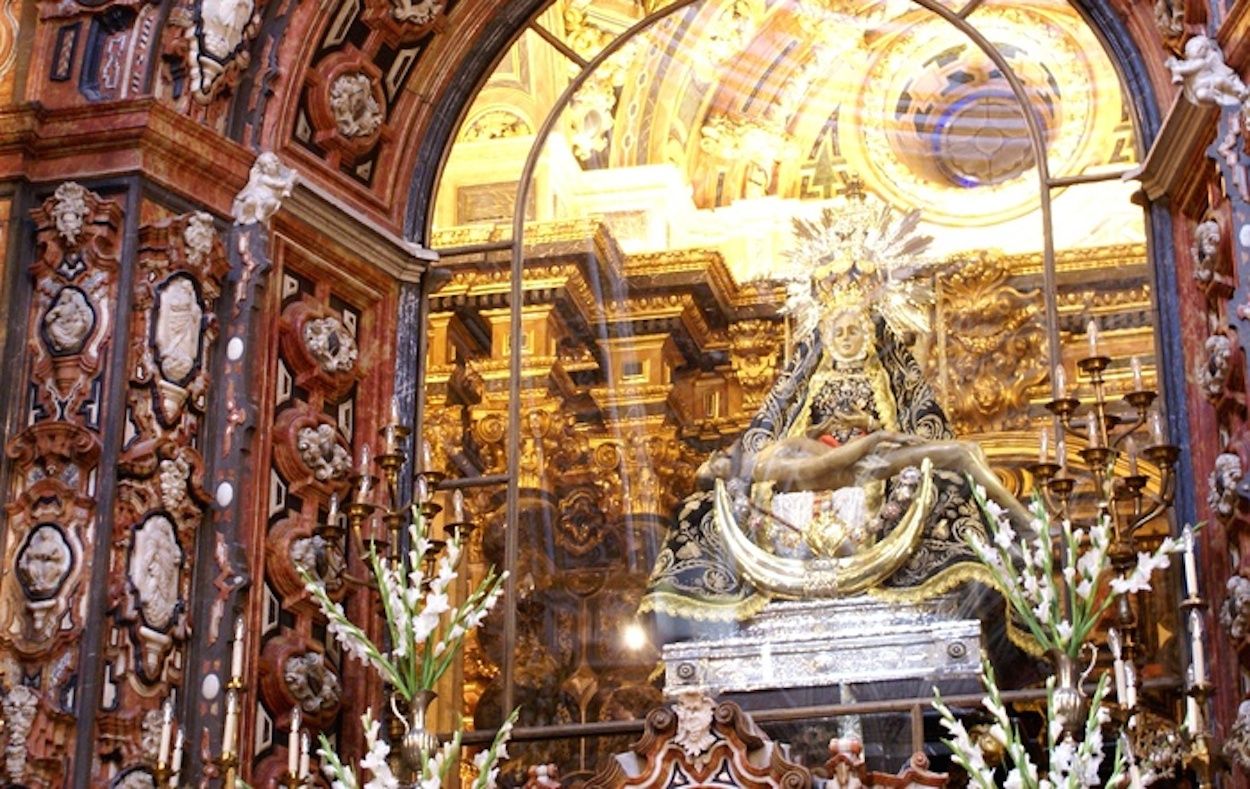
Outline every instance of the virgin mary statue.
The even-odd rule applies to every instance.
[[[835,596],[864,593],[902,602],[919,602],[968,581],[990,581],[967,542],[973,534],[988,539],[983,518],[972,496],[969,479],[979,485],[1016,520],[1027,523],[1029,514],[990,470],[978,446],[957,440],[906,340],[928,330],[933,268],[920,260],[931,239],[913,234],[919,219],[915,212],[896,223],[889,209],[867,210],[862,199],[846,214],[828,210],[816,221],[796,220],[798,246],[792,257],[806,269],[787,303],[797,335],[789,359],[741,438],[726,452],[715,455],[700,469],[700,488],[682,503],[662,546],[640,609],[666,621],[730,623],[750,618],[775,597]]]

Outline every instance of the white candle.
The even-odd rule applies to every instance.
[[[1126,689],[1125,696],[1125,706],[1131,709],[1135,708],[1137,704],[1137,689],[1135,669],[1131,663],[1125,663],[1125,670]]]
[[[1161,446],[1166,444],[1162,415],[1158,410],[1151,412],[1150,421],[1150,426],[1152,441],[1154,446]]]
[[[1063,399],[1067,397],[1066,376],[1066,372],[1062,362],[1054,367],[1054,395],[1056,399]]]
[[[431,444],[428,440],[422,439],[422,460],[421,471],[430,472],[434,470],[433,454]]]
[[[1066,440],[1061,433],[1058,437],[1056,443],[1056,458],[1061,472],[1066,471]]]
[[[1130,361],[1133,379],[1133,387],[1134,391],[1143,391],[1144,387],[1142,369],[1141,363],[1139,357],[1133,356]]]
[[[1039,464],[1044,464],[1049,462],[1049,431],[1045,428],[1040,429],[1040,440],[1038,460]]]
[[[235,742],[237,733],[238,715],[238,700],[236,691],[229,690],[227,696],[226,714],[222,742],[222,754],[235,754]]]
[[[305,779],[309,778],[310,764],[310,736],[308,732],[304,732],[301,736],[300,747],[300,754],[298,778]]]
[[[394,396],[391,400],[390,405],[390,424],[395,425],[401,424],[400,411],[398,396]]]
[[[237,616],[235,622],[231,666],[231,679],[241,679],[243,673],[244,649],[244,639],[245,631],[244,618],[241,616]]]
[[[1095,414],[1091,413],[1087,420],[1087,443],[1090,448],[1099,447],[1099,440]]]
[[[1129,769],[1130,789],[1143,789],[1143,785],[1140,772],[1138,767],[1135,763],[1130,765]]]
[[[1087,324],[1087,337],[1089,349],[1089,355],[1096,358],[1099,354],[1098,350],[1098,332],[1097,323],[1094,319],[1090,319]]]
[[[1193,597],[1199,596],[1198,581],[1196,565],[1195,546],[1196,540],[1192,526],[1186,525],[1182,531],[1183,561],[1186,586],[1185,590],[1188,596]]]
[[[288,773],[293,776],[297,775],[299,755],[299,745],[301,725],[301,713],[299,707],[297,706],[292,709],[288,743]]]
[[[1111,628],[1108,633],[1108,643],[1114,659],[1114,679],[1117,699],[1127,707],[1126,693],[1127,683],[1125,662],[1122,658],[1122,645],[1119,633],[1115,628]]]
[[[452,493],[452,521],[455,523],[466,523],[464,494],[461,489],[457,488]]]
[[[332,528],[336,526],[339,512],[339,501],[337,493],[333,493],[330,498],[329,505],[329,510],[327,516],[327,525]]]
[[[172,760],[170,764],[171,773],[169,785],[173,789],[177,789],[183,755],[184,743],[184,731],[179,727],[174,743],[174,747]]]
[[[1195,609],[1190,611],[1189,624],[1191,643],[1191,656],[1195,683],[1199,685],[1204,684],[1206,680],[1205,665],[1205,652],[1203,638],[1202,619],[1200,613]]]
[[[1128,456],[1129,476],[1139,476],[1138,459],[1138,450],[1136,442],[1131,435],[1125,440],[1125,449]]]
[[[167,766],[169,762],[174,713],[172,700],[167,698],[163,706],[162,726],[160,736],[158,758],[158,765]]]
[[[367,499],[370,489],[370,450],[368,444],[362,444],[360,451],[357,472],[359,479],[359,486],[357,492],[356,501],[359,503],[367,503]]]

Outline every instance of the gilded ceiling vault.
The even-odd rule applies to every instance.
[[[0,0],[0,362],[8,374],[0,391],[0,784],[28,787],[323,786],[318,738],[379,782],[428,736],[468,729],[456,774],[468,786],[479,776],[473,760],[515,708],[519,730],[498,779],[509,786],[811,786],[946,786],[960,779],[928,699],[936,686],[963,712],[980,702],[953,684],[985,648],[1014,690],[1012,716],[1037,716],[1046,701],[1027,637],[967,585],[975,551],[957,535],[988,533],[959,469],[992,491],[1024,496],[1081,467],[1096,481],[1063,496],[1063,516],[1085,525],[1099,511],[1131,520],[1158,497],[1168,511],[1118,540],[1117,571],[1197,521],[1196,555],[1114,610],[1094,633],[1108,670],[1136,671],[1152,753],[1183,749],[1195,786],[1214,768],[1225,786],[1250,786],[1250,495],[1245,346],[1250,314],[1250,0],[124,0]],[[410,562],[414,598],[451,613],[494,568],[508,570],[494,609],[461,623],[430,706],[404,699],[326,610],[340,610],[362,637],[395,649],[394,599],[380,592],[369,550]],[[848,626],[816,611],[858,611],[864,631],[917,627],[888,668],[940,661],[948,674],[891,691],[859,679],[822,682],[853,649],[800,646]],[[760,417],[777,412],[771,441],[823,454],[869,436],[883,448],[853,466],[852,483],[799,486],[758,466]],[[699,594],[732,607],[701,618],[666,598],[665,569],[699,567]],[[812,287],[864,318],[839,326],[868,343],[840,358],[831,315],[810,313]],[[866,576],[872,602],[814,588],[905,542]],[[909,448],[940,444],[962,460],[889,466]],[[428,518],[431,539],[409,560],[409,501]],[[747,678],[729,700],[710,688],[719,670]],[[1208,739],[1180,734],[1173,718],[1210,722]],[[769,585],[777,567],[811,569]],[[463,563],[438,569],[463,539]],[[1111,441],[1126,427],[1143,443]]]

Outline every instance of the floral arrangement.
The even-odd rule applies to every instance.
[[[1003,751],[1011,766],[1003,785],[1008,789],[1073,789],[1103,785],[1099,775],[1104,757],[1102,728],[1109,720],[1109,714],[1102,705],[1107,689],[1107,675],[1102,675],[1091,699],[1081,742],[1064,733],[1062,725],[1055,714],[1054,677],[1049,678],[1047,685],[1048,720],[1047,735],[1049,772],[1043,774],[1032,760],[1024,745],[1017,726],[1010,721],[998,689],[992,668],[987,661],[982,664],[982,681],[986,691],[982,704],[993,720],[988,734]],[[955,760],[969,776],[970,785],[987,789],[996,789],[999,785],[979,743],[975,743],[964,726],[937,694],[933,705],[940,712],[942,725],[952,737],[946,742]],[[1115,751],[1112,774],[1105,786],[1118,787],[1126,777],[1126,750],[1121,739]]]
[[[1052,542],[1052,520],[1040,499],[1035,498],[1030,508],[1034,517],[1031,536],[1018,535],[1003,508],[987,498],[984,488],[973,484],[973,494],[989,524],[990,542],[974,536],[970,545],[1005,596],[1015,616],[1054,661],[1070,661],[1089,651],[1096,658],[1097,648],[1089,639],[1107,610],[1121,594],[1150,590],[1153,572],[1169,567],[1169,555],[1181,548],[1180,542],[1168,536],[1154,552],[1139,552],[1132,572],[1115,576],[1109,558],[1111,524],[1105,512],[1087,532],[1064,519],[1057,530],[1058,543]],[[1047,679],[1048,763],[1046,772],[1033,763],[1002,702],[993,670],[986,661],[981,672],[986,695],[982,703],[993,720],[989,733],[1010,764],[1005,786],[1032,789],[1102,786],[1103,727],[1110,719],[1102,703],[1107,694],[1107,674],[1101,675],[1080,726],[1072,714],[1082,707],[1078,678],[1073,687],[1057,686],[1055,675]],[[951,738],[947,742],[957,763],[966,770],[973,786],[997,787],[980,745],[975,742],[938,695],[934,703]],[[1147,784],[1122,736],[1118,742],[1108,786]]]
[[[349,655],[374,669],[389,688],[392,709],[407,730],[411,726],[397,706],[421,705],[456,658],[467,634],[477,627],[502,595],[506,574],[491,570],[457,607],[450,603],[450,586],[457,577],[462,551],[460,534],[453,535],[428,578],[423,568],[425,557],[433,546],[419,506],[413,505],[407,556],[392,558],[379,556],[373,543],[369,543],[366,556],[381,601],[386,628],[386,647],[379,645],[347,617],[341,604],[331,599],[324,583],[301,569],[305,587],[328,620],[328,629]],[[342,760],[323,733],[320,737],[319,755],[333,789],[392,789],[403,786],[437,789],[445,784],[458,762],[461,743],[461,732],[437,748],[421,746],[419,760],[401,752],[399,761],[412,775],[397,778],[391,744],[381,734],[381,724],[369,709],[362,718],[367,752],[356,769]],[[478,773],[471,789],[494,788],[500,759],[507,759],[506,743],[517,715],[514,710],[489,747],[474,758]],[[367,770],[372,778],[361,785],[360,776]]]

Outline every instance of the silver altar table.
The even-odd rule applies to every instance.
[[[940,689],[978,679],[982,646],[982,630],[980,620],[959,617],[955,597],[942,597],[920,604],[885,603],[867,595],[843,599],[772,602],[733,636],[711,640],[695,640],[665,645],[662,651],[667,695],[695,689],[713,694],[865,684],[909,680],[928,680]]]

